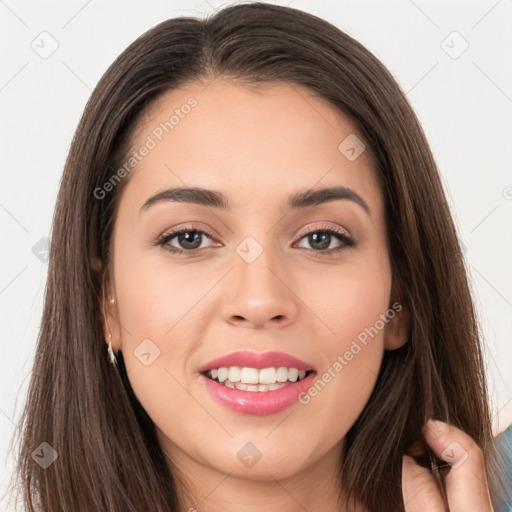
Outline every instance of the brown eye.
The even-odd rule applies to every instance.
[[[179,254],[188,253],[193,253],[207,247],[203,243],[207,237],[210,241],[212,238],[210,234],[202,230],[191,228],[185,228],[178,231],[171,232],[160,237],[156,244],[164,247],[171,252]]]
[[[300,246],[303,248],[313,250],[313,251],[323,255],[332,255],[333,253],[337,253],[355,245],[354,241],[346,232],[331,228],[326,229],[322,228],[318,229],[318,228],[303,235],[300,240],[306,240],[310,247]],[[333,246],[337,240],[338,244]]]

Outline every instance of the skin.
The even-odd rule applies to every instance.
[[[484,459],[482,451],[472,438],[454,426],[438,421],[429,420],[423,429],[426,441],[439,457],[448,461],[449,467],[445,471],[445,492],[449,510],[453,512],[494,512],[488,488]],[[402,491],[406,512],[443,512],[447,509],[441,492],[431,472],[415,463],[411,457],[404,455],[402,470]]]
[[[345,511],[336,500],[339,484],[336,478],[344,437],[363,409],[373,390],[384,351],[398,348],[406,342],[410,327],[409,311],[404,307],[307,405],[296,404],[280,413],[263,416],[245,415],[224,408],[209,395],[198,373],[199,366],[236,350],[283,351],[312,364],[320,375],[349,349],[354,339],[389,309],[395,300],[386,235],[384,202],[368,150],[351,162],[337,148],[348,135],[358,133],[347,118],[301,87],[274,83],[256,91],[219,78],[210,82],[191,85],[166,93],[148,109],[137,128],[133,149],[141,147],[155,128],[193,95],[199,104],[137,164],[121,197],[113,237],[113,271],[105,307],[114,351],[122,350],[131,386],[154,423],[163,450],[179,469],[182,482],[178,489],[184,510],[252,512],[258,510],[277,511],[296,509],[299,504],[307,510]],[[140,208],[151,195],[174,186],[201,187],[220,191],[230,199],[232,211],[189,203],[163,201],[140,213]],[[369,214],[353,200],[337,200],[288,213],[283,207],[290,194],[312,188],[341,185],[355,190],[371,208]],[[200,237],[201,247],[193,256],[175,254],[153,242],[173,228],[207,231],[209,235]],[[319,233],[326,227],[346,231],[357,244],[326,257],[304,232]],[[263,250],[260,256],[250,264],[235,251],[247,236],[252,236]],[[244,466],[236,453],[250,441],[263,455],[253,467]],[[133,352],[147,338],[160,355],[146,367]],[[343,242],[331,235],[329,248],[343,247]],[[175,236],[167,245],[187,250]]]

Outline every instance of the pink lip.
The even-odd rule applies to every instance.
[[[306,392],[313,383],[316,373],[312,372],[299,382],[291,383],[277,390],[262,392],[257,392],[245,391],[229,388],[203,375],[199,375],[209,393],[222,405],[232,410],[243,414],[264,415],[274,414],[283,411],[298,401],[299,394]]]
[[[291,406],[297,401],[300,394],[307,391],[312,384],[316,374],[315,367],[286,353],[273,351],[261,353],[246,351],[237,351],[220,358],[213,360],[199,368],[199,372],[203,373],[208,370],[234,366],[255,368],[259,369],[273,367],[285,367],[312,372],[299,382],[291,383],[277,390],[262,392],[245,391],[229,388],[203,375],[199,375],[208,391],[220,404],[230,409],[243,414],[265,415],[277,413]]]
[[[243,367],[249,367],[259,369],[273,367],[282,367],[295,368],[306,371],[311,370],[316,371],[313,366],[301,360],[282,352],[271,351],[260,353],[245,351],[237,351],[217,359],[213,360],[199,368],[200,373],[204,372],[208,370],[234,366]]]

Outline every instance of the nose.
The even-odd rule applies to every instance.
[[[257,329],[264,329],[281,328],[295,321],[298,311],[298,298],[292,289],[290,281],[290,274],[283,270],[283,265],[277,265],[275,261],[271,263],[267,255],[269,251],[265,250],[255,261],[249,263],[235,255],[235,267],[230,273],[225,283],[226,292],[223,294],[222,315],[225,321],[234,325],[239,325]]]

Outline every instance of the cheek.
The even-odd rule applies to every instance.
[[[206,319],[200,314],[201,306],[200,300],[209,285],[199,278],[179,269],[172,268],[165,258],[154,258],[146,253],[125,248],[124,252],[119,250],[115,262],[115,278],[121,324],[121,348],[128,375],[134,391],[141,402],[148,411],[162,409],[162,399],[178,410],[186,403],[186,397],[178,383],[183,381],[183,377],[189,356],[197,346],[201,338],[199,334]]]
[[[358,255],[338,265],[331,265],[318,269],[313,273],[305,273],[296,277],[300,293],[308,307],[324,323],[324,330],[317,329],[323,341],[323,346],[331,356],[349,349],[352,341],[359,337],[363,342],[368,329],[372,330],[374,345],[382,344],[384,326],[381,321],[381,315],[385,313],[389,305],[391,286],[391,276],[387,258],[379,258],[370,254],[364,258]],[[377,334],[371,329],[377,325]]]
[[[312,289],[305,301],[323,322],[325,328],[319,330],[315,345],[323,363],[316,380],[303,399],[303,403],[311,406],[312,413],[322,421],[328,422],[343,435],[358,417],[372,393],[380,368],[384,351],[384,337],[385,327],[394,314],[387,318],[391,287],[391,277],[386,257],[381,259],[370,257],[351,265],[341,266],[325,275],[316,276],[315,282],[318,286]],[[333,411],[341,411],[340,423],[333,423]]]
[[[200,298],[205,294],[206,285],[204,281],[162,262],[143,254],[126,253],[116,261],[116,292],[119,297],[119,315],[123,324],[121,331],[122,351],[128,377],[133,391],[148,414],[157,425],[171,426],[180,425],[173,430],[175,435],[181,427],[176,411],[191,411],[196,404],[184,387],[188,385],[185,377],[188,361],[201,340],[202,319]]]
[[[116,291],[119,297],[119,313],[127,328],[122,334],[124,343],[129,332],[128,339],[132,342],[148,337],[164,341],[175,336],[175,332],[181,331],[183,319],[187,324],[187,316],[214,283],[211,274],[201,273],[200,268],[195,265],[181,267],[168,261],[160,250],[152,249],[152,254],[141,252],[128,252],[116,259]]]

